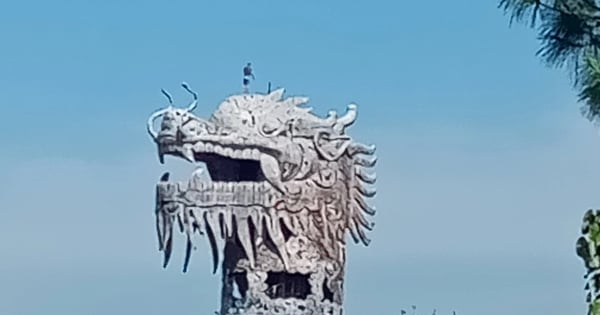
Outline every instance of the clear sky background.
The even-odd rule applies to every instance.
[[[586,314],[582,265],[573,250],[583,212],[590,207],[600,207],[597,179],[600,174],[600,135],[582,116],[565,72],[546,69],[535,56],[538,45],[533,32],[521,26],[510,28],[495,1],[189,1],[177,0],[29,1],[4,2],[0,11],[0,106],[1,110],[0,315],[209,314],[218,308],[219,276],[210,275],[209,249],[203,242],[194,254],[189,274],[181,275],[181,242],[169,269],[163,271],[154,228],[154,185],[164,170],[176,170],[178,177],[188,176],[190,165],[172,160],[160,166],[154,146],[145,132],[145,120],[154,110],[166,105],[159,89],[169,89],[178,104],[187,104],[189,97],[178,85],[185,80],[200,94],[199,115],[208,116],[226,96],[241,91],[241,69],[247,61],[253,62],[257,79],[251,89],[265,92],[268,81],[287,90],[287,95],[308,95],[318,115],[334,109],[342,112],[350,101],[359,104],[359,119],[350,132],[357,140],[379,146],[377,224],[371,247],[350,246],[346,298],[348,315],[397,314],[415,304],[419,314],[439,314],[479,315]]]

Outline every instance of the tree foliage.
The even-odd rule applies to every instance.
[[[588,303],[588,315],[600,315],[600,211],[590,209],[585,214],[583,218],[583,223],[581,229],[581,235],[576,242],[576,253],[582,260],[586,269],[586,273],[585,277],[587,281],[585,288],[587,292],[586,299]]]
[[[499,7],[510,16],[510,22],[525,23],[536,30],[541,46],[536,54],[550,67],[561,68],[565,67],[569,70],[574,86],[579,92],[579,101],[583,103],[582,111],[587,118],[596,123],[600,122],[600,7],[595,0],[500,0]]]

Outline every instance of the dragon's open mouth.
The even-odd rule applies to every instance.
[[[159,137],[159,142],[162,147],[159,151],[159,159],[163,162],[162,156],[170,154],[181,157],[192,163],[201,162],[205,163],[208,173],[213,184],[254,183],[266,183],[281,193],[285,192],[283,181],[288,180],[299,171],[297,166],[290,163],[279,164],[276,151],[258,147],[231,143],[227,145],[220,145],[211,141],[191,143],[179,145],[175,142],[171,142],[168,137]]]
[[[204,162],[208,172],[212,181],[225,182],[260,182],[266,180],[259,161],[250,159],[238,159],[229,157],[215,153],[195,153],[195,160],[198,162]]]

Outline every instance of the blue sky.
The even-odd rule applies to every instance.
[[[186,80],[200,95],[199,115],[209,115],[224,97],[240,91],[241,66],[252,60],[257,78],[251,88],[264,92],[268,81],[287,90],[287,95],[308,95],[316,112],[323,115],[330,109],[341,111],[352,101],[359,104],[359,119],[350,132],[358,141],[377,143],[379,184],[377,225],[370,248],[350,247],[346,298],[348,314],[397,314],[415,304],[420,314],[451,314],[452,309],[461,315],[585,314],[582,265],[573,252],[582,214],[589,207],[600,207],[597,185],[600,142],[597,130],[581,116],[566,73],[545,68],[536,57],[535,33],[520,26],[510,28],[494,1],[161,1],[20,1],[5,3],[0,11],[0,102],[3,114],[0,157],[2,216],[0,223],[0,315],[161,314],[172,310],[180,314],[210,314],[218,308],[219,277],[210,275],[209,249],[203,243],[194,255],[189,274],[180,274],[179,250],[170,269],[162,270],[153,223],[154,184],[165,169],[186,177],[191,166],[173,159],[161,166],[144,128],[149,113],[165,104],[160,88],[168,89],[180,105],[190,100],[178,85]]]

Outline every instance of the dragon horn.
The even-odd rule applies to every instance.
[[[153,125],[155,120],[169,110],[169,108],[164,108],[166,109],[159,110],[153,113],[150,117],[147,122],[147,130],[149,134],[153,139],[155,142],[156,140],[158,135],[156,131],[154,130]]]
[[[198,99],[197,93],[193,91],[189,88],[188,84],[184,82],[183,84],[182,82],[182,86],[188,93],[192,94],[193,98],[193,102],[191,103],[190,104],[186,110],[187,112],[191,112],[192,111],[196,108]]]

